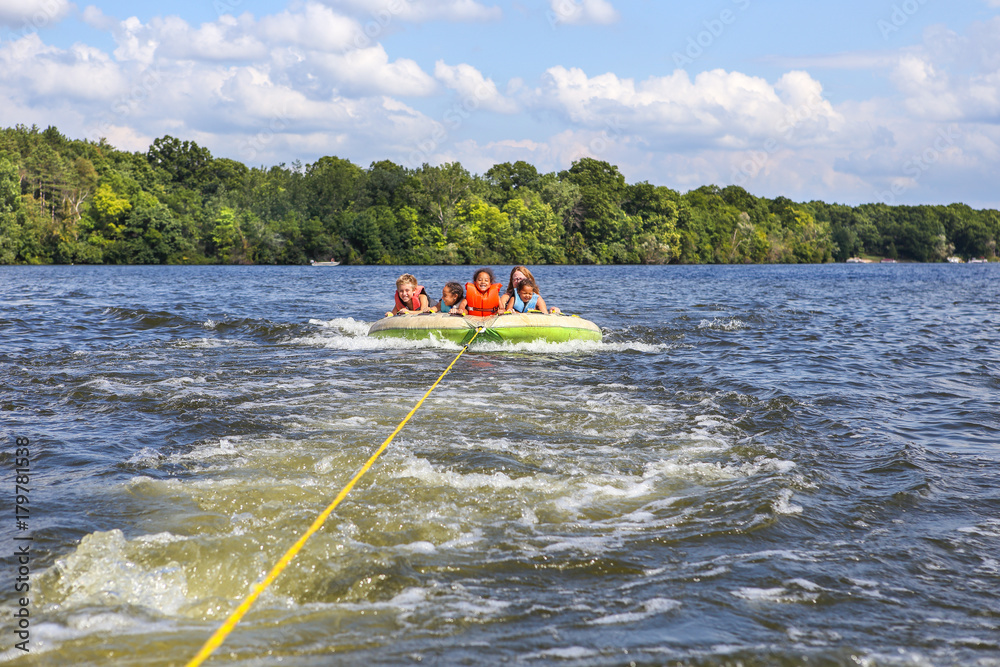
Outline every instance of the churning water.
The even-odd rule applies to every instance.
[[[207,663],[227,665],[482,664],[567,665],[1000,665],[1000,265],[896,265],[719,267],[535,267],[545,300],[602,326],[604,342],[475,347],[461,358],[385,453]],[[395,276],[412,270],[436,297],[445,280],[471,280],[471,267],[4,267],[0,269],[0,409],[5,487],[0,537],[8,555],[31,536],[29,654],[17,649],[16,560],[5,559],[2,659],[26,665],[183,665],[343,487],[459,352],[457,345],[369,339],[366,328],[390,306]],[[19,529],[15,522],[15,438],[30,440],[30,516]]]

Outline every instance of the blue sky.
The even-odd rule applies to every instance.
[[[0,0],[0,125],[54,125],[70,138],[106,139],[122,149],[144,151],[155,138],[168,134],[204,145],[214,154],[258,167],[337,155],[363,167],[385,158],[408,167],[457,161],[476,174],[499,162],[525,160],[545,172],[565,169],[582,156],[596,157],[618,166],[629,182],[647,181],[685,191],[706,184],[739,184],[755,195],[856,204],[875,201],[902,204],[965,202],[975,207],[1000,208],[995,180],[1000,170],[1000,0],[843,0],[837,3],[794,3],[784,0],[714,0],[704,3],[603,0],[482,1],[478,0],[201,0],[161,4],[112,1],[73,4],[67,0]]]

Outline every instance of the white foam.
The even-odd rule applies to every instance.
[[[397,548],[401,551],[409,553],[426,554],[433,554],[437,552],[437,548],[433,543],[426,541],[418,541],[405,545],[401,545]]]
[[[202,337],[204,338],[183,339],[173,341],[168,345],[181,349],[216,349],[226,347],[253,347],[259,345],[252,341],[235,339],[213,338]]]
[[[316,334],[314,335],[294,338],[289,341],[290,344],[348,351],[436,349],[460,351],[460,346],[450,341],[431,338],[415,340],[393,337],[377,337],[333,335]]]
[[[553,658],[565,660],[580,660],[600,656],[598,651],[578,646],[573,647],[553,648],[524,656],[525,659],[530,659]]]
[[[641,611],[620,613],[602,617],[590,621],[590,624],[597,625],[620,624],[632,623],[675,610],[682,605],[679,601],[666,598],[653,598],[643,604]]]
[[[787,591],[781,587],[764,589],[753,587],[744,587],[730,593],[736,597],[753,601],[779,601]]]
[[[698,327],[700,329],[705,329],[727,331],[733,331],[747,328],[747,324],[737,318],[723,319],[725,318],[717,318],[710,320],[700,320]]]
[[[958,532],[986,537],[1000,537],[1000,520],[992,519],[984,522],[984,525],[976,526],[970,526],[958,528]]]
[[[791,603],[806,602],[813,602],[819,597],[818,593],[812,591],[806,592],[799,591],[793,592],[783,587],[769,588],[765,589],[752,587],[744,587],[730,592],[733,596],[753,602]]]
[[[126,460],[126,464],[137,466],[151,466],[163,461],[166,457],[158,451],[148,447],[144,447]]]
[[[207,377],[201,376],[194,378],[187,376],[181,376],[179,377],[167,378],[158,382],[152,383],[155,385],[174,387],[182,387],[191,384],[207,384]]]
[[[187,581],[183,570],[176,562],[159,567],[145,568],[136,563],[130,555],[130,547],[121,530],[115,530],[85,535],[74,552],[56,561],[52,569],[57,574],[64,597],[62,605],[69,608],[96,606],[105,607],[123,604],[150,609],[169,615],[176,615],[187,602]]]
[[[409,610],[416,609],[418,605],[426,601],[428,597],[428,590],[421,588],[411,587],[405,589],[392,598],[389,602],[392,606],[404,610]]]
[[[349,318],[335,318],[330,320],[308,319],[309,324],[317,325],[323,328],[334,329],[346,334],[354,336],[366,336],[371,325],[371,323],[348,317]]]
[[[779,498],[772,503],[772,509],[779,514],[798,514],[803,512],[802,506],[790,502],[793,495],[793,491],[789,489],[782,489],[779,494]]]
[[[796,578],[788,581],[787,583],[795,585],[806,590],[812,591],[816,591],[825,590],[821,586],[810,581],[802,578]]]

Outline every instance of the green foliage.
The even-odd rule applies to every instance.
[[[166,136],[154,140],[146,153],[121,152],[104,142],[70,140],[55,129],[19,126],[0,130],[0,263],[233,263],[306,264],[310,259],[383,264],[698,263],[826,262],[866,254],[921,261],[942,261],[953,253],[963,257],[995,257],[1000,230],[1000,213],[956,204],[937,206],[842,205],[756,197],[741,187],[708,185],[683,193],[647,182],[628,184],[615,165],[585,157],[563,172],[542,174],[525,161],[493,165],[481,178],[455,163],[409,169],[387,160],[374,162],[365,170],[342,158],[327,156],[312,164],[250,168],[231,159],[217,158],[196,143]]]

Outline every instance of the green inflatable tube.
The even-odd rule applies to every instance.
[[[591,321],[573,315],[532,313],[515,313],[484,317],[470,316],[456,316],[440,313],[401,314],[384,318],[374,323],[369,330],[369,335],[376,337],[394,337],[410,339],[425,339],[433,337],[461,344],[467,342],[478,327],[487,327],[478,335],[477,340],[515,343],[537,341],[556,342],[581,341],[602,341],[602,333],[599,327]]]

